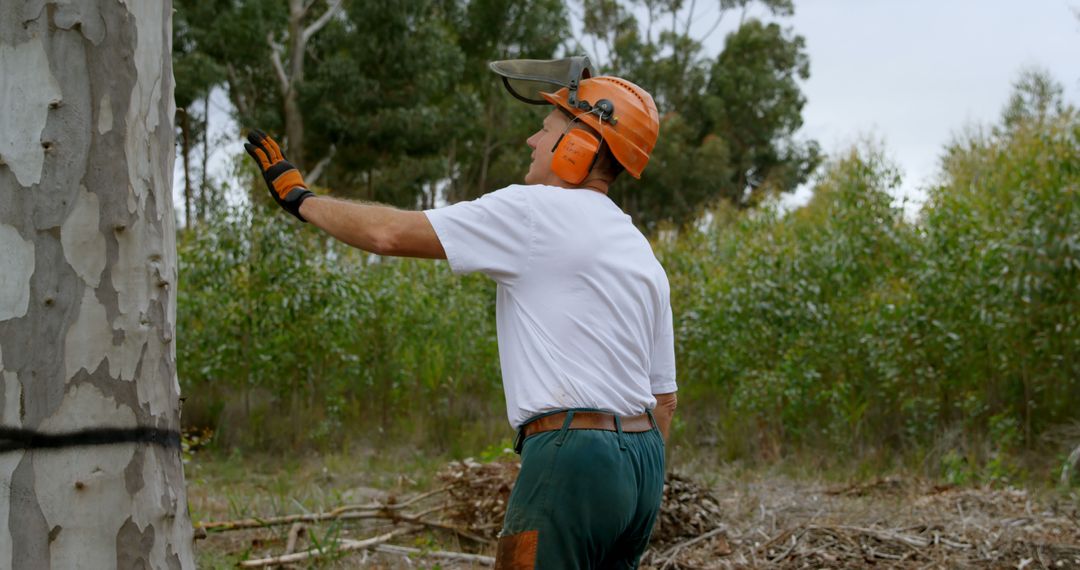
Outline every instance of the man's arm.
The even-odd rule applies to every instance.
[[[677,404],[676,392],[663,394],[653,394],[657,402],[653,412],[654,417],[658,427],[665,441],[667,441],[669,436],[671,423]]]
[[[277,142],[261,131],[254,129],[248,134],[245,149],[258,165],[272,197],[281,207],[302,221],[310,222],[346,244],[381,255],[445,259],[446,255],[441,243],[431,224],[423,212],[403,211],[384,206],[354,203],[317,196],[307,188],[301,175],[294,165],[286,160]]]
[[[299,210],[304,219],[328,233],[335,238],[351,246],[380,255],[416,257],[434,259],[446,259],[445,251],[427,216],[423,212],[398,210],[387,206],[349,202],[322,196],[314,196],[303,201]]]

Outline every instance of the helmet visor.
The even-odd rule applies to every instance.
[[[522,59],[494,61],[489,63],[489,68],[501,77],[506,88],[516,98],[527,103],[537,105],[545,105],[549,104],[540,93],[553,93],[565,87],[575,90],[580,79],[592,77],[591,64],[587,56],[576,56],[561,59],[545,60]]]

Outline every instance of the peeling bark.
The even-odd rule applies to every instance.
[[[179,431],[179,398],[174,345],[176,263],[174,215],[170,191],[174,146],[171,52],[171,1],[119,0],[0,0],[0,269],[0,426],[60,435],[95,428],[152,428]],[[0,568],[193,568],[192,534],[179,449],[168,443],[129,442],[0,453]]]

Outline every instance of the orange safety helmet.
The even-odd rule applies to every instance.
[[[653,97],[638,85],[621,78],[609,76],[582,78],[574,94],[567,86],[553,93],[541,92],[541,96],[548,102],[565,110],[578,120],[593,128],[607,143],[615,159],[635,178],[640,178],[658,139],[659,129],[659,116]]]

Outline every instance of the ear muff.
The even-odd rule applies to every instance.
[[[562,134],[553,147],[553,155],[551,168],[554,173],[562,179],[572,184],[578,184],[585,180],[598,158],[601,143],[599,139],[592,134],[582,129],[572,129]]]

